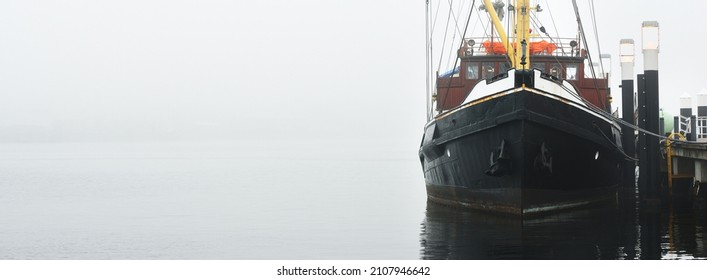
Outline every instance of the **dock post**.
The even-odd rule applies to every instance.
[[[660,236],[661,224],[661,202],[660,161],[660,154],[659,138],[651,133],[657,134],[658,130],[659,110],[659,75],[658,71],[659,37],[659,24],[655,21],[645,21],[642,25],[642,45],[644,60],[643,92],[645,105],[645,122],[646,130],[652,134],[644,134],[645,144],[642,145],[645,150],[645,156],[640,159],[644,168],[640,172],[640,177],[646,177],[645,183],[639,191],[639,195],[641,203],[641,211],[639,215],[641,222],[641,231],[648,235],[641,235],[641,255],[649,258],[660,257],[661,253],[661,240]]]
[[[666,140],[666,152],[667,174],[667,178],[668,188],[671,192],[672,191],[673,181],[673,168],[672,163],[673,161],[671,151],[671,137],[673,137],[673,133]]]
[[[634,111],[635,113],[634,94],[634,76],[635,54],[635,45],[633,39],[622,39],[620,42],[620,57],[622,73],[622,116],[624,121],[630,124],[635,124]],[[622,143],[625,153],[632,157],[636,157],[635,134],[633,127],[627,126],[622,126]],[[625,172],[624,181],[626,187],[630,185],[635,187],[635,162],[627,161],[624,168]]]
[[[645,21],[642,25],[642,38],[644,61],[644,84],[645,106],[645,116],[646,128],[650,133],[658,134],[659,127],[658,123],[659,119],[659,73],[658,69],[659,61],[659,25],[657,21]],[[660,171],[660,153],[659,138],[652,135],[647,135],[645,144],[646,154],[646,173],[641,172],[641,176],[646,175],[646,184],[644,200],[653,203],[660,203],[660,197],[661,183],[659,179]]]
[[[691,131],[688,138],[688,141],[691,141],[696,142],[697,140],[697,116],[692,115],[691,117],[690,115],[690,131]]]
[[[647,134],[643,131],[639,131],[636,151],[639,161],[639,174],[638,183],[640,196],[643,197],[648,191],[644,189],[647,187],[647,177],[648,172],[647,165],[648,160],[647,157],[646,142]],[[646,130],[646,105],[645,82],[645,78],[643,74],[638,74],[636,79],[638,116],[636,125],[641,129]]]

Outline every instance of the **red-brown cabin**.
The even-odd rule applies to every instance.
[[[465,47],[459,50],[460,65],[454,70],[437,77],[436,110],[441,111],[449,110],[458,106],[466,99],[475,85],[480,82],[505,72],[511,67],[503,47],[499,48],[497,43],[489,44],[485,42],[477,48]],[[543,48],[531,55],[531,68],[539,69],[543,72],[569,82],[574,85],[583,98],[600,108],[610,112],[610,92],[607,77],[601,77],[596,79],[588,77],[592,73],[585,73],[585,63],[587,56],[585,51],[580,51],[573,46],[566,51],[553,45]]]

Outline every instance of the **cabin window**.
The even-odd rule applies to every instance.
[[[549,74],[553,76],[561,79],[563,78],[562,73],[562,65],[560,64],[552,64]]]
[[[500,67],[501,69],[501,73],[504,73],[508,71],[511,67],[510,63],[506,62],[502,63],[501,63]]]
[[[568,64],[566,70],[566,79],[569,80],[577,80],[578,74],[578,70],[579,66],[576,64]]]
[[[531,68],[533,69],[537,69],[543,72],[545,72],[545,63],[539,62],[541,63],[535,62],[530,65],[532,65]]]
[[[479,63],[473,62],[475,63],[468,63],[467,65],[466,78],[468,79],[475,80],[479,79]]]
[[[491,62],[486,62],[482,64],[482,78],[485,79],[489,79],[495,76],[495,63]]]

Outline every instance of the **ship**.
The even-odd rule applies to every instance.
[[[473,7],[471,12],[490,20],[491,34],[480,37],[463,36],[456,53],[457,59],[449,72],[433,75],[428,92],[428,117],[419,151],[428,200],[436,203],[518,216],[536,215],[616,201],[626,156],[621,144],[621,128],[612,114],[609,76],[595,70],[581,24],[576,1],[573,2],[580,29],[575,37],[563,38],[550,36],[543,27],[530,23],[536,21],[532,14],[543,10],[540,5],[531,6],[529,0],[485,2],[479,7]],[[503,16],[509,24],[504,27]]]

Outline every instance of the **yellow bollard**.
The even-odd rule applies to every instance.
[[[666,140],[666,152],[667,168],[668,184],[669,190],[672,190],[673,180],[672,158],[671,151],[671,139],[676,136],[681,140],[685,141],[687,139],[682,134],[678,133],[671,133]]]

